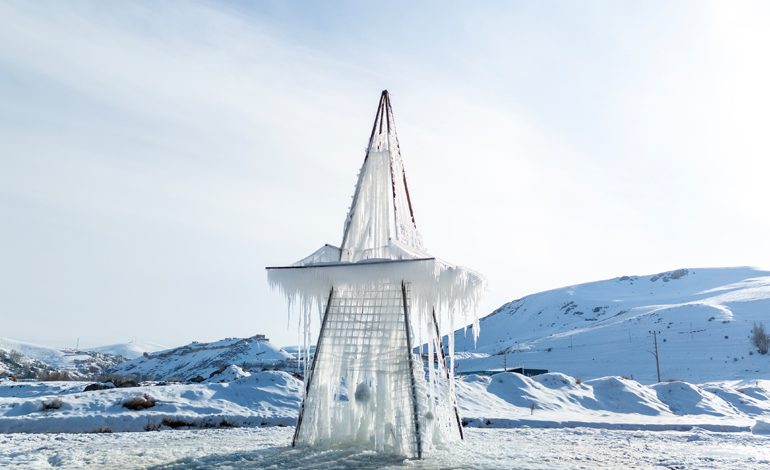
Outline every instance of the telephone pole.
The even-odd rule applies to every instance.
[[[655,358],[656,364],[657,378],[657,382],[660,383],[661,382],[659,362],[659,355],[657,343],[657,332],[653,330],[654,331],[648,331],[653,335],[654,345],[654,352],[650,351],[647,352],[650,352]]]

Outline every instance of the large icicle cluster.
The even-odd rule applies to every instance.
[[[292,309],[299,313],[305,341],[309,341],[314,319],[318,314],[324,324],[316,349],[316,367],[305,375],[313,384],[307,391],[302,427],[298,429],[297,443],[301,445],[360,445],[408,456],[418,456],[416,438],[422,449],[459,438],[459,418],[455,413],[453,371],[453,335],[448,335],[447,360],[443,355],[440,334],[474,322],[476,305],[484,288],[483,278],[471,271],[449,265],[439,260],[428,258],[407,260],[325,264],[269,270],[269,283],[285,295]],[[420,347],[421,355],[413,355],[413,348]],[[413,423],[416,405],[419,424]],[[403,315],[405,294],[407,316]],[[407,343],[407,327],[410,339]]]
[[[294,445],[333,446],[357,445],[412,457],[420,457],[426,448],[461,438],[462,430],[454,396],[454,335],[449,333],[446,353],[440,336],[472,323],[474,335],[478,335],[477,304],[485,288],[484,278],[473,271],[444,262],[427,254],[415,223],[388,94],[383,92],[364,161],[345,225],[341,248],[327,245],[290,266],[268,269],[268,279],[271,286],[285,295],[291,312],[297,312],[304,346],[306,391],[294,440]],[[312,364],[308,353],[316,314],[320,319],[320,332]]]
[[[353,262],[368,259],[400,259],[404,257],[420,257],[425,254],[421,237],[415,223],[394,121],[388,94],[384,92],[379,105],[365,160],[358,176],[358,180],[349,212],[345,222],[340,261]]]

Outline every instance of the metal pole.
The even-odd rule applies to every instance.
[[[411,337],[409,317],[407,303],[407,299],[405,283],[402,280],[402,299],[403,303],[407,349],[409,369],[409,374],[412,392],[413,415],[418,458],[422,459],[422,445],[420,432],[419,417],[416,383],[414,375],[414,369]]]
[[[297,426],[296,426],[292,441],[292,447],[295,447],[298,439],[304,413],[306,401],[310,391],[311,383],[316,365],[320,352],[320,348],[326,325],[334,290],[332,286],[329,294],[322,323],[318,341],[308,377],[305,377],[305,395],[302,402],[298,418]]]
[[[659,362],[659,353],[657,343],[657,332],[655,331],[651,331],[649,332],[653,335],[654,343],[654,352],[650,351],[647,352],[650,352],[655,358],[656,363],[657,379],[658,383],[660,383],[661,382]]]
[[[656,366],[657,374],[657,378],[658,382],[661,382],[660,372],[659,359],[659,355],[657,341],[657,334],[654,330],[653,333],[655,352]]]
[[[436,334],[438,341],[438,346],[440,353],[441,360],[445,367],[446,377],[449,382],[450,379],[448,366],[446,363],[446,358],[443,349],[443,345],[440,334],[435,313],[435,307],[432,310],[432,316]],[[461,440],[464,440],[464,435],[457,405],[454,395],[450,399],[452,403],[457,424]],[[431,361],[434,358],[430,358]]]

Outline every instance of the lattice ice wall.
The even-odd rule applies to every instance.
[[[362,287],[346,286],[335,288],[326,311],[303,406],[302,416],[295,435],[295,445],[361,445],[380,451],[389,451],[409,456],[419,456],[422,449],[419,434],[419,416],[425,412],[418,393],[425,389],[421,363],[413,356],[408,317],[410,308],[408,285],[384,283],[379,285]]]

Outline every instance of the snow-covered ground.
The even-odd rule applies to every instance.
[[[142,431],[173,427],[222,427],[233,426],[294,425],[299,407],[302,382],[282,371],[268,371],[249,374],[233,365],[206,383],[157,385],[89,391],[83,391],[89,382],[40,382],[26,383],[0,382],[0,433],[28,432],[71,432],[78,433]],[[123,405],[127,401],[147,396],[156,404],[148,409],[132,410]]]
[[[469,331],[458,330],[455,335],[456,349],[459,353],[457,369],[462,372],[519,367],[548,369],[587,379],[611,375],[629,376],[644,383],[656,382],[656,363],[650,352],[654,347],[651,331],[657,331],[661,378],[700,383],[716,380],[770,378],[770,355],[760,355],[749,339],[754,322],[762,322],[770,329],[770,272],[746,268],[711,268],[706,269],[684,269],[646,276],[626,276],[557,289],[531,295],[507,304],[481,320],[479,341],[475,344]]]
[[[457,382],[457,393],[461,416],[468,427],[586,427],[633,430],[686,430],[696,427],[716,431],[769,433],[770,421],[770,380],[717,382],[701,385],[679,382],[667,382],[648,386],[622,377],[606,377],[578,383],[574,378],[556,372],[532,378],[509,372],[488,376],[468,376]],[[204,383],[151,385],[83,392],[86,382],[44,382],[24,383],[0,382],[0,432],[69,432],[140,431],[184,427],[295,425],[303,383],[282,371],[267,371],[250,374],[234,365]],[[155,401],[155,406],[142,410],[131,410],[122,405],[125,401],[146,396]]]
[[[289,448],[293,429],[289,427],[248,428],[101,434],[0,434],[0,468],[38,469],[57,468],[116,468],[195,469],[199,468],[278,469],[313,468],[358,469],[367,468],[558,469],[637,468],[760,470],[770,468],[770,437],[741,433],[715,433],[699,429],[683,432],[663,432],[579,429],[467,429],[465,441],[449,449],[433,451],[422,461],[406,461],[399,458],[351,449],[312,450]]]

